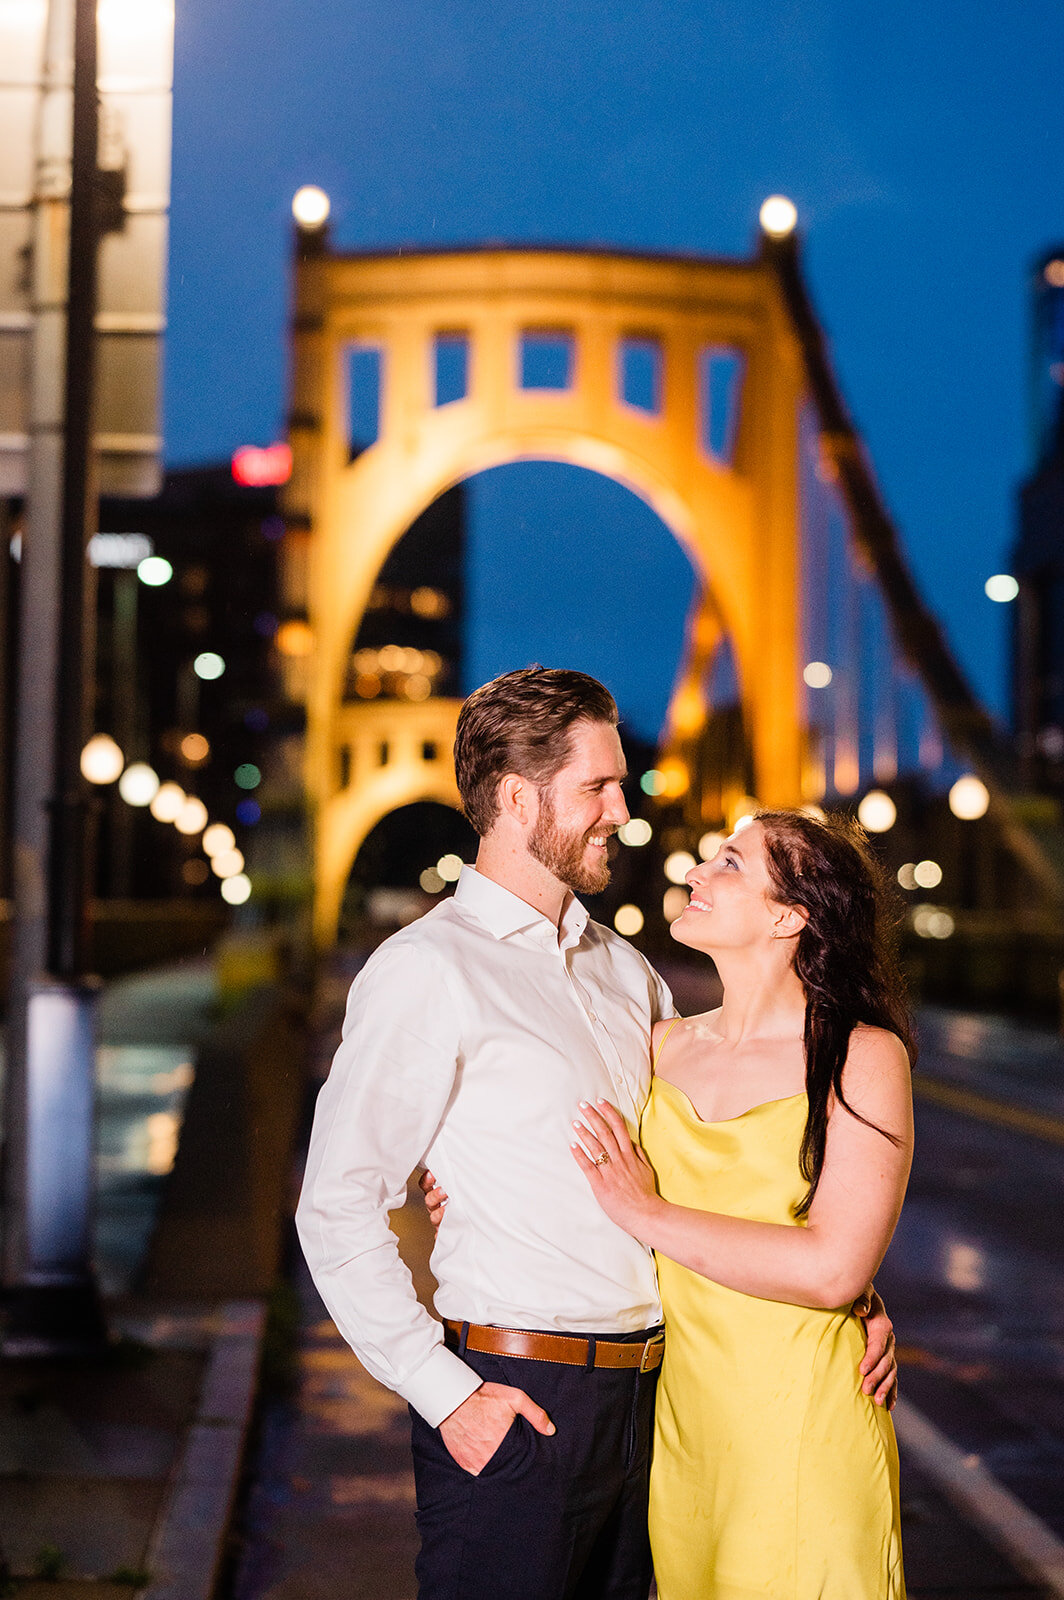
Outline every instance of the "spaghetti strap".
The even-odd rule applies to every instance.
[[[652,1057],[652,1071],[656,1069],[660,1057],[666,1043],[673,1029],[683,1018],[677,1017],[671,1022]]]

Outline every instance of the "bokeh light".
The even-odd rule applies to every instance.
[[[1007,603],[1016,599],[1019,593],[1019,585],[1015,577],[1009,574],[995,574],[986,580],[984,587],[985,594],[990,600],[1000,603]]]
[[[206,737],[199,733],[189,733],[181,740],[180,749],[183,758],[189,765],[197,765],[206,760],[210,752],[210,744]]]
[[[887,832],[894,826],[897,816],[895,804],[888,794],[880,790],[870,790],[862,799],[857,808],[858,820],[867,832],[878,834]]]
[[[820,689],[829,686],[833,678],[832,668],[827,663],[820,661],[810,661],[803,669],[803,680],[809,688]]]
[[[456,882],[460,876],[463,864],[461,857],[453,853],[447,853],[438,860],[435,869],[445,883]]]
[[[208,681],[216,680],[224,674],[226,667],[224,659],[215,652],[202,652],[194,658],[193,669],[195,673],[201,680]]]
[[[107,785],[119,778],[125,764],[123,752],[110,735],[101,733],[93,736],[83,748],[80,758],[80,770],[86,780],[96,785]]]
[[[173,568],[170,562],[164,558],[156,555],[146,557],[137,564],[137,575],[141,582],[150,587],[160,587],[169,582],[173,575]]]
[[[689,900],[689,894],[685,887],[674,886],[665,891],[663,898],[662,908],[665,921],[670,924],[676,920],[686,908]]]
[[[649,842],[653,834],[653,830],[651,824],[643,818],[632,818],[618,829],[617,836],[622,844],[633,847],[641,847]]]
[[[159,777],[151,766],[143,762],[130,764],[121,775],[118,786],[120,796],[128,805],[139,808],[150,805],[160,787]]]
[[[206,827],[208,819],[208,811],[203,801],[195,797],[187,797],[173,821],[177,831],[187,836],[192,836],[202,831]]]
[[[214,853],[211,862],[211,869],[216,876],[224,880],[242,873],[244,868],[245,862],[243,854],[238,849],[233,848]]]
[[[960,820],[976,820],[985,815],[989,805],[989,792],[985,784],[973,774],[965,774],[952,785],[948,798],[950,810]]]
[[[175,782],[166,782],[161,785],[150,803],[151,815],[161,822],[170,823],[174,822],[185,802],[186,797],[184,791]]]
[[[781,195],[773,195],[766,198],[760,209],[759,216],[760,225],[765,233],[774,238],[783,238],[792,233],[797,225],[798,215],[795,205],[789,198]]]
[[[231,828],[221,823],[214,823],[205,830],[201,843],[203,849],[208,856],[214,856],[225,851],[232,850],[235,845],[235,836]]]
[[[914,865],[912,869],[913,880],[916,885],[925,889],[935,888],[942,882],[943,874],[941,866],[936,862],[930,859],[925,859]]]
[[[644,916],[638,906],[629,903],[618,907],[614,917],[614,927],[622,936],[631,937],[639,933],[644,925]]]
[[[226,902],[235,906],[245,903],[251,895],[251,881],[245,874],[238,874],[222,881],[220,888],[221,895]]]
[[[688,872],[692,870],[697,864],[695,857],[688,851],[678,850],[670,853],[664,863],[664,869],[665,875],[671,883],[679,885],[684,883]]]
[[[292,201],[292,215],[298,226],[303,229],[314,231],[324,226],[328,219],[331,209],[331,202],[327,193],[317,185],[303,185],[296,191]]]

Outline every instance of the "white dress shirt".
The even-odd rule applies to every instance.
[[[397,1391],[435,1427],[480,1385],[476,1372],[443,1345],[441,1324],[419,1305],[387,1218],[405,1200],[408,1176],[417,1165],[428,1165],[451,1198],[432,1255],[440,1316],[508,1327],[612,1333],[637,1331],[662,1319],[651,1252],[605,1217],[569,1149],[579,1101],[605,1096],[619,1106],[634,1137],[650,1085],[650,1028],[675,1010],[667,986],[638,952],[571,898],[558,926],[494,881],[465,866],[454,896],[380,945],[352,984],[339,1048],[317,1102],[296,1226],[312,1275],[334,1322],[373,1376]]]

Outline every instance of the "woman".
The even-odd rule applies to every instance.
[[[764,812],[688,876],[692,900],[671,929],[678,941],[713,956],[725,990],[719,1010],[655,1028],[655,1078],[640,1130],[644,1152],[633,1147],[615,1107],[581,1105],[573,1152],[608,1215],[655,1250],[668,1334],[658,1399],[651,1493],[651,1534],[660,1600],[900,1600],[904,1595],[899,1529],[896,1445],[889,1416],[853,1383],[864,1340],[849,1307],[880,1265],[900,1212],[911,1158],[910,1032],[897,978],[883,946],[878,870],[857,827],[789,812]]]

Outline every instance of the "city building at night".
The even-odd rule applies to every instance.
[[[1064,794],[1064,243],[1041,257],[1035,266],[1032,288],[1031,405],[1034,470],[1019,492],[1019,533],[1012,557],[1012,571],[1019,584],[1015,631],[1013,694],[1014,725],[1026,776],[1040,787]]]

